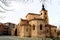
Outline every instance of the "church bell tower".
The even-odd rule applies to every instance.
[[[42,14],[40,14],[42,18],[43,20],[44,18],[45,24],[49,24],[48,13],[46,9],[44,8],[44,4],[42,4],[42,10],[39,12]]]

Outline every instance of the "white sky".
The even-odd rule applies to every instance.
[[[6,23],[4,22],[10,22],[18,24],[20,19],[21,18],[25,18],[25,16],[29,13],[33,12],[34,13],[41,14],[39,13],[41,9],[41,7],[42,7],[40,2],[37,0],[36,2],[36,0],[33,2],[25,2],[27,3],[20,1],[15,1],[11,3],[11,7],[14,9],[11,11],[6,11],[6,13],[0,13],[0,16],[6,17],[2,19],[0,19],[0,22]],[[48,11],[49,19],[49,23],[53,25],[59,26],[60,24],[60,2],[59,4],[60,1],[58,0],[51,0],[53,1],[49,3],[48,1],[45,5],[45,7]]]

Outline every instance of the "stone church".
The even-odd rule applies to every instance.
[[[57,37],[57,32],[56,31],[57,27],[53,25],[49,24],[48,12],[44,7],[44,5],[42,5],[42,10],[41,8],[40,14],[30,13],[29,12],[26,16],[26,19],[20,19],[20,21],[17,28],[17,36],[24,37]]]

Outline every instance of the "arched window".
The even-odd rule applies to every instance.
[[[56,33],[56,30],[55,31]]]
[[[28,32],[28,28],[26,28],[27,33]]]
[[[42,24],[40,24],[40,30],[42,30]]]
[[[47,19],[47,17],[44,18]]]
[[[46,16],[46,13],[45,14]]]
[[[35,25],[33,25],[33,30],[35,30]]]

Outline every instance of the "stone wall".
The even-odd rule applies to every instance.
[[[45,36],[44,32],[45,28],[45,24],[43,20],[33,20],[28,23],[31,24],[31,37],[44,37]],[[42,24],[42,30],[40,30],[40,24]],[[35,25],[35,29],[33,29],[33,25]]]
[[[29,25],[25,25],[18,27],[18,36],[23,37],[30,37],[31,35],[31,30],[29,29],[31,29]]]

